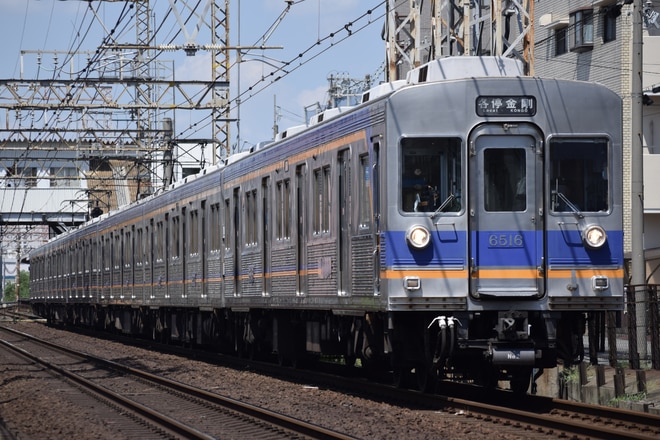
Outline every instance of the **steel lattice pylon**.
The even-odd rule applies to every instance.
[[[388,76],[389,80],[403,79],[408,71],[425,62],[441,57],[469,55],[474,56],[493,55],[518,58],[524,63],[528,74],[533,76],[533,14],[534,2],[530,0],[433,0],[426,2],[420,0],[411,0],[396,7],[394,0],[388,0],[387,36]]]
[[[212,115],[213,123],[213,134],[214,144],[220,147],[226,156],[230,155],[229,146],[229,141],[230,137],[229,128],[229,88],[213,88],[213,101],[218,104],[213,109]],[[214,2],[212,12],[212,22],[214,26],[212,40],[212,45],[228,48],[230,46],[229,37],[229,0],[224,0],[224,8],[220,8],[219,1]],[[212,56],[213,60],[212,75],[214,81],[229,83],[230,71],[230,65],[228,49],[213,50]],[[213,158],[214,164],[217,160],[218,156],[218,152],[214,150]]]
[[[176,144],[192,142],[213,147],[214,161],[229,154],[229,51],[228,0],[171,0],[167,3],[144,0],[102,0],[117,5],[98,14],[100,2],[86,2],[88,27],[97,26],[97,32],[84,50],[20,50],[21,72],[19,78],[0,78],[0,224],[30,229],[36,225],[49,225],[51,234],[56,234],[89,218],[145,196],[173,181],[175,158],[173,152]],[[210,75],[204,75],[204,80],[174,76],[175,63],[202,51],[210,52]],[[177,137],[174,132],[176,114],[191,114],[191,120],[204,121],[210,134],[200,136],[194,124]],[[158,17],[168,17],[168,28],[180,29],[165,44],[158,44],[158,23],[152,23]],[[43,71],[52,72],[43,77]]]

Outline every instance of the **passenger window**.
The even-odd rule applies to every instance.
[[[401,207],[403,212],[457,212],[461,210],[461,140],[457,138],[405,138],[401,140],[402,152]]]
[[[550,144],[550,181],[551,209],[555,212],[605,212],[609,210],[609,182],[608,141],[604,139],[592,138],[582,139],[553,139]]]

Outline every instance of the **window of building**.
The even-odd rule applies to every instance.
[[[61,167],[59,168],[50,168],[49,172],[50,180],[51,178],[50,185],[52,187],[80,187],[79,173],[76,167]]]
[[[588,51],[593,49],[594,32],[593,23],[593,9],[577,10],[570,14],[570,26],[572,30],[571,35],[571,51],[578,52]]]
[[[568,40],[567,36],[568,32],[568,27],[563,27],[561,28],[557,28],[554,30],[555,52],[555,56],[559,56],[568,52]]]
[[[603,41],[604,43],[616,40],[617,28],[617,20],[621,13],[621,5],[613,5],[602,10],[602,25]]]

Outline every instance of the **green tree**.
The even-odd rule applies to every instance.
[[[20,279],[20,293],[19,291],[20,298],[29,298],[29,272],[25,271],[21,271],[19,281]],[[16,284],[9,281],[5,286],[3,294],[4,294],[4,301],[16,301]]]

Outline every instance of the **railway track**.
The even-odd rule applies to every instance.
[[[280,414],[202,390],[158,376],[44,341],[30,335],[2,327],[0,331],[0,343],[22,357],[27,358],[69,381],[88,395],[114,409],[122,419],[127,419],[135,425],[133,435],[144,437],[212,439],[210,438],[296,438],[347,439],[351,437]]]
[[[269,362],[253,362],[249,363],[253,370],[277,377],[287,377],[291,380],[317,384],[321,387],[337,389],[343,392],[367,396],[372,399],[399,403],[403,406],[427,409],[448,414],[458,414],[483,422],[493,424],[519,434],[524,433],[525,438],[546,438],[550,435],[566,438],[601,439],[660,439],[660,416],[617,408],[607,407],[533,395],[522,395],[499,389],[487,390],[477,386],[448,382],[439,383],[439,394],[424,394],[414,390],[396,388],[382,382],[366,381],[358,374],[336,375],[341,368],[331,367],[322,372],[284,368]],[[232,359],[223,358],[223,364],[233,363]],[[184,352],[175,349],[179,354]]]
[[[590,405],[538,396],[518,396],[506,391],[494,390],[486,392],[481,388],[452,383],[442,383],[440,388],[444,395],[430,395],[367,381],[362,378],[341,377],[333,374],[279,367],[275,364],[250,360],[249,364],[251,371],[292,381],[316,385],[320,388],[334,389],[341,393],[363,396],[374,401],[386,401],[403,407],[421,409],[433,417],[454,418],[458,415],[479,424],[490,425],[493,432],[504,430],[527,439],[548,437],[581,438],[653,439],[660,438],[660,417],[648,414],[613,408]],[[180,356],[192,356],[196,359],[226,365],[236,363],[233,368],[240,369],[239,364],[245,366],[245,360],[223,357],[219,359],[207,354],[189,350],[176,350]]]
[[[423,394],[418,392],[350,378],[338,378],[334,377],[317,379],[335,387],[344,388],[349,392],[369,395],[375,400],[385,400],[415,407],[420,407],[448,414],[456,414],[495,426],[502,427],[527,439],[555,437],[578,439],[660,439],[660,416],[622,409],[587,404],[540,396],[530,395],[521,396],[505,390],[485,390],[480,387],[455,383],[441,383],[440,387],[442,394]]]

